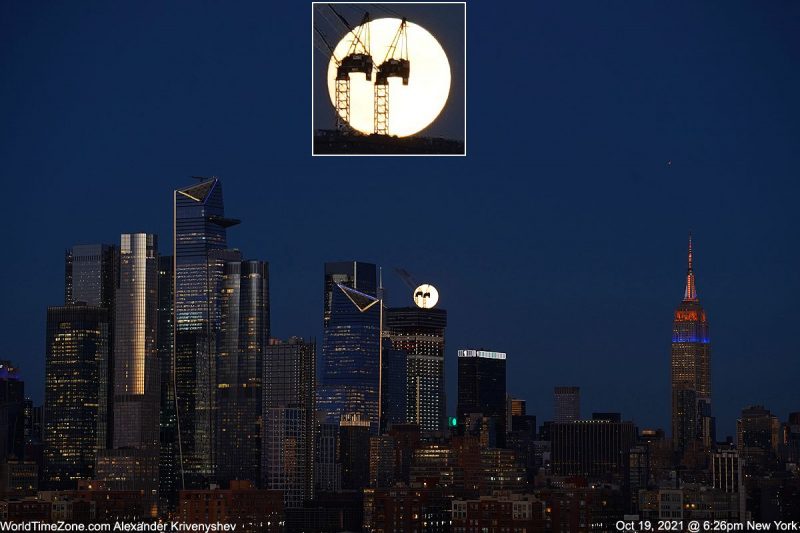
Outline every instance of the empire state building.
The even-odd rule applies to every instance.
[[[690,234],[688,248],[688,266],[684,298],[674,313],[671,359],[672,425],[673,446],[676,451],[684,452],[689,445],[698,441],[707,447],[714,444],[714,420],[711,416],[711,401],[710,350],[709,329],[706,314],[698,299],[693,268],[692,238]]]

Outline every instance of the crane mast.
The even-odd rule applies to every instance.
[[[390,77],[397,77],[402,79],[403,85],[408,85],[410,70],[410,63],[408,57],[407,22],[404,17],[391,43],[383,62],[378,66],[374,90],[374,133],[380,135],[389,135],[389,85],[388,81]]]
[[[361,72],[365,74],[367,81],[372,81],[373,60],[370,54],[369,45],[370,41],[369,24],[370,19],[368,11],[365,13],[357,31],[353,30],[342,16],[331,7],[334,12],[348,28],[353,36],[351,44],[346,56],[338,63],[335,84],[335,97],[337,130],[345,132],[353,132],[350,123],[350,74],[354,72]]]

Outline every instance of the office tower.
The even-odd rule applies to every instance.
[[[356,414],[370,423],[372,432],[378,432],[380,404],[380,369],[381,345],[380,336],[381,304],[377,298],[376,265],[358,262],[325,263],[324,291],[322,368],[318,396],[319,409],[325,412],[329,421],[337,423],[342,417]]]
[[[385,311],[385,328],[394,348],[405,351],[408,355],[407,368],[406,418],[408,422],[418,424],[423,431],[440,431],[444,428],[446,415],[444,362],[445,358],[445,330],[447,323],[447,310],[436,308],[414,307],[390,308]]]
[[[509,396],[509,406],[510,416],[526,416],[526,400],[514,398]]]
[[[558,386],[554,388],[554,417],[553,421],[560,423],[576,421],[580,419],[580,388],[575,386]]]
[[[394,438],[389,435],[380,435],[369,438],[369,486],[373,488],[387,488],[393,486],[396,481],[396,443]]]
[[[217,461],[217,480],[227,483],[233,480],[249,480],[258,484],[260,476],[262,393],[262,367],[269,339],[270,329],[269,283],[268,264],[262,261],[233,261],[225,263],[223,277],[221,281],[221,307],[217,370]]]
[[[620,420],[619,414],[615,416],[596,416],[592,419],[561,423],[553,423],[550,427],[553,472],[558,475],[575,475],[584,476],[594,479],[603,479],[608,476],[614,476],[621,481],[625,470],[629,451],[635,443],[637,433],[633,422]]]
[[[314,340],[307,342],[295,337],[283,342],[273,339],[266,349],[263,365],[263,411],[261,471],[264,488],[284,491],[286,508],[302,507],[304,500],[313,499],[315,483],[315,450],[314,441],[316,406],[315,388],[316,378],[316,344]],[[336,463],[336,442],[331,443],[326,441],[323,446],[334,455],[325,459],[324,463]],[[333,444],[334,450],[327,449],[328,444]],[[330,484],[337,485],[334,479]]]
[[[106,442],[98,443],[97,433],[98,417],[98,397],[106,391],[100,389],[100,376],[108,362],[109,314],[105,308],[77,304],[47,308],[47,319],[45,366],[45,402],[44,406],[45,426],[45,484],[52,490],[74,489],[77,479],[93,479],[97,449],[104,446]]]
[[[100,385],[105,392],[98,396],[98,414],[97,435],[102,447],[112,447],[113,411],[112,400],[114,395],[113,382],[114,371],[113,366],[114,328],[114,305],[116,288],[119,282],[119,249],[117,245],[103,244],[93,244],[89,245],[76,245],[65,251],[65,306],[81,302],[89,306],[102,307],[108,311],[109,332],[108,341],[108,360],[99,375]]]
[[[172,256],[158,256],[158,298],[157,321],[157,348],[160,376],[160,407],[159,496],[161,500],[160,507],[174,509],[177,503],[177,496],[180,486],[177,450],[177,426],[174,391],[175,387],[173,369],[174,329],[173,319],[174,315],[174,273]]]
[[[458,350],[458,406],[457,410],[459,422],[464,423],[471,414],[480,413],[494,423],[496,434],[496,443],[498,447],[503,447],[505,442],[506,402],[506,354],[501,352],[478,350]]]
[[[387,431],[392,425],[405,423],[406,419],[407,367],[407,355],[405,351],[394,348],[389,338],[383,338],[381,380],[382,378],[381,395],[381,432]]]
[[[625,490],[628,501],[628,511],[633,514],[639,513],[639,490],[647,489],[650,478],[650,449],[647,445],[639,444],[631,447],[628,454],[627,473],[625,486]]]
[[[120,256],[120,281],[115,300],[114,327],[114,415],[113,448],[99,453],[97,463],[97,477],[120,490],[146,490],[154,494],[158,487],[158,468],[160,445],[160,366],[157,341],[158,323],[158,285],[159,281],[157,239],[153,234],[134,233],[121,235]]]
[[[176,401],[179,432],[179,462],[186,488],[203,485],[213,477],[214,438],[216,385],[216,353],[219,324],[219,288],[225,260],[237,260],[238,253],[227,251],[227,228],[237,224],[237,220],[225,217],[221,179],[213,177],[174,191],[174,223],[173,250],[175,270],[174,324]]]
[[[739,517],[745,517],[746,497],[746,493],[744,483],[743,461],[738,450],[718,450],[711,453],[711,459],[712,487],[725,492],[737,494],[739,499]]]
[[[344,415],[340,421],[340,457],[342,477],[342,489],[348,490],[360,490],[368,486],[370,473],[369,462],[371,425],[370,421],[361,419],[357,413],[353,415]]]
[[[673,445],[676,451],[682,452],[686,450],[689,444],[698,440],[711,441],[710,435],[704,435],[703,427],[710,428],[711,424],[702,419],[710,416],[711,392],[709,329],[705,311],[700,304],[697,296],[693,266],[692,240],[690,234],[688,250],[688,267],[684,297],[674,314],[671,356],[672,426]]]
[[[736,425],[737,433],[737,450],[744,463],[744,468],[748,474],[762,474],[777,467],[777,452],[780,441],[780,420],[763,406],[755,405],[743,409]]]
[[[341,491],[341,463],[339,459],[339,423],[325,422],[325,413],[318,413],[314,444],[314,488],[316,493],[332,493]]]
[[[114,404],[115,420],[113,438],[114,448],[153,448],[159,441],[159,423],[160,386],[156,339],[158,324],[158,270],[157,239],[153,234],[137,233],[121,235],[120,260],[120,284],[116,297],[114,335],[115,339],[114,356]]]
[[[25,439],[25,406],[24,383],[20,377],[18,370],[10,361],[0,360],[0,465],[10,459],[22,461],[24,459]]]
[[[507,447],[515,452],[518,462],[526,468],[529,478],[532,478],[536,473],[536,456],[537,426],[536,417],[532,415],[521,414],[521,415],[511,415],[511,424],[508,426],[509,430],[507,434]]]
[[[115,289],[118,282],[119,250],[117,246],[105,244],[95,244],[91,245],[76,245],[65,252],[65,305],[81,302],[89,306],[113,309]]]

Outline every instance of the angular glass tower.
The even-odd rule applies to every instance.
[[[327,420],[336,423],[345,415],[359,415],[362,420],[369,421],[371,432],[377,432],[379,427],[381,350],[380,339],[381,304],[377,297],[376,265],[352,261],[354,262],[325,263],[324,289],[323,336],[322,368],[318,393],[318,408],[325,412]]]
[[[709,433],[713,428],[713,421],[710,416],[711,404],[710,348],[709,329],[706,314],[697,297],[693,267],[692,239],[690,234],[688,249],[688,266],[684,298],[674,313],[671,355],[672,423],[673,448],[680,453],[691,443],[698,440],[709,446],[714,437]]]
[[[44,410],[46,414],[44,431],[45,449],[45,485],[51,490],[75,489],[77,479],[92,479],[94,475],[97,449],[105,447],[105,442],[98,442],[97,435],[98,413],[98,398],[100,394],[100,375],[107,363],[109,330],[108,312],[105,308],[80,305],[69,305],[47,308],[47,323],[45,365],[45,393]]]
[[[224,216],[222,184],[218,178],[212,177],[197,184],[174,191],[174,224],[173,249],[175,282],[174,287],[175,369],[179,459],[185,487],[202,486],[213,478],[216,381],[216,356],[220,314],[219,289],[226,260],[241,260],[238,253],[227,250],[227,228],[240,222]]]
[[[262,413],[262,369],[270,333],[269,277],[267,263],[262,261],[237,261],[225,263],[221,294],[221,313],[217,375],[217,480],[224,483],[234,480],[249,480],[257,485],[260,477],[260,422]]]

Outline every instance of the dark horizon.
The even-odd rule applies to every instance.
[[[800,37],[792,24],[800,14],[796,3],[715,5],[681,2],[667,5],[569,6],[538,3],[519,6],[519,17],[487,5],[468,5],[469,149],[468,158],[354,159],[309,157],[308,5],[187,6],[82,4],[39,7],[18,2],[0,5],[0,62],[6,75],[0,87],[0,155],[10,227],[0,274],[7,282],[0,353],[20,366],[28,395],[42,400],[46,306],[63,303],[63,249],[78,243],[118,243],[120,233],[140,230],[159,234],[162,254],[171,250],[171,190],[191,183],[191,174],[219,175],[225,183],[226,214],[244,221],[230,232],[229,241],[249,258],[270,261],[273,337],[321,337],[323,262],[356,259],[382,265],[391,305],[411,305],[410,292],[391,270],[399,266],[438,288],[448,316],[447,343],[448,414],[455,413],[455,351],[479,346],[508,353],[508,392],[528,401],[528,410],[542,421],[551,418],[554,385],[580,385],[583,413],[617,411],[640,426],[669,429],[669,370],[672,314],[684,293],[687,233],[693,232],[698,295],[710,322],[713,402],[720,440],[734,433],[734,420],[745,406],[762,403],[782,420],[799,408],[795,390],[800,374],[795,326],[800,320],[799,222],[795,203],[800,155],[800,71],[797,67]],[[297,63],[276,60],[286,48],[299,51]],[[275,83],[275,64],[291,83]]]

